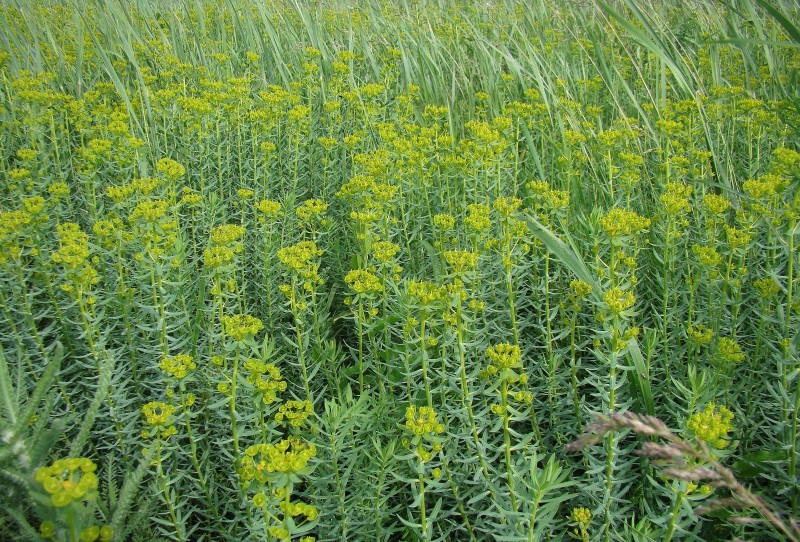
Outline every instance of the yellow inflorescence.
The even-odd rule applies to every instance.
[[[75,501],[94,499],[97,495],[98,480],[95,472],[97,467],[93,461],[87,458],[68,458],[56,460],[52,465],[37,469],[34,478],[50,496],[53,506],[64,507]]]
[[[688,421],[687,426],[698,438],[706,442],[710,445],[718,449],[723,449],[728,446],[729,442],[727,439],[729,434],[734,428],[732,423],[734,416],[732,412],[724,406],[717,408],[714,403],[709,403],[704,410],[693,414]]]
[[[609,237],[614,238],[632,235],[650,227],[651,222],[650,218],[645,218],[632,211],[626,209],[614,208],[601,218],[600,223],[601,227]]]
[[[222,323],[226,334],[238,342],[244,341],[252,338],[264,328],[263,321],[250,315],[242,314],[228,316],[228,315],[222,317]]]
[[[358,269],[349,271],[344,279],[346,284],[352,289],[355,294],[368,296],[380,293],[384,290],[383,285],[378,277],[368,271],[361,269]]]
[[[275,421],[281,425],[288,425],[295,428],[301,427],[306,419],[313,415],[313,404],[309,401],[302,401],[290,400],[279,407],[278,411],[275,415]]]
[[[506,343],[499,343],[488,348],[486,352],[487,357],[491,360],[491,365],[502,371],[501,370],[521,367],[521,351],[519,346]]]
[[[280,440],[277,444],[260,444],[248,447],[245,451],[245,455],[242,459],[241,474],[243,480],[248,481],[254,480],[262,484],[266,483],[270,475],[274,473],[298,474],[303,472],[311,458],[316,455],[316,447],[296,437]]]
[[[163,370],[179,380],[186,378],[189,374],[192,371],[196,368],[196,364],[190,355],[182,354],[174,356],[167,356],[163,358],[159,366]]]

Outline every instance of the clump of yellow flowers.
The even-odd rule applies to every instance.
[[[362,269],[356,269],[348,272],[344,279],[346,284],[351,288],[356,295],[372,296],[381,293],[384,289],[383,285],[378,277],[369,271]]]
[[[163,358],[159,366],[164,371],[179,380],[186,378],[189,374],[192,371],[196,368],[196,364],[190,355],[182,354],[174,356],[167,356]]]
[[[714,403],[709,403],[703,411],[697,412],[690,417],[687,426],[695,435],[699,439],[718,449],[724,449],[729,445],[728,436],[733,429],[732,423],[734,416],[732,412],[724,406],[717,408]]]
[[[437,414],[433,408],[425,406],[419,407],[412,405],[407,408],[405,416],[405,428],[412,436],[403,440],[403,444],[411,449],[421,463],[429,462],[442,448],[439,435],[445,432],[445,427],[437,420]],[[426,441],[431,445],[426,447]]]
[[[572,509],[570,517],[571,523],[574,528],[570,535],[575,539],[584,542],[588,542],[589,538],[589,528],[591,524],[592,515],[590,509],[583,507],[577,507]]]
[[[97,467],[93,461],[87,458],[69,458],[57,460],[51,465],[37,469],[34,478],[51,497],[51,503],[57,507],[64,507],[75,501],[92,500],[97,496],[98,479],[95,473]]]
[[[176,428],[171,423],[171,418],[175,411],[175,407],[166,403],[153,401],[144,405],[141,410],[146,422],[152,429],[142,431],[143,438],[157,438],[166,439],[177,433]]]
[[[222,317],[222,321],[225,333],[237,342],[242,342],[251,339],[264,328],[263,321],[250,315],[242,314],[235,315],[226,315]]]

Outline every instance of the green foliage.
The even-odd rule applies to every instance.
[[[0,538],[154,540],[716,540],[790,535],[759,522],[736,522],[726,500],[783,515],[800,507],[800,374],[797,369],[799,189],[797,9],[789,2],[518,2],[256,2],[241,0],[68,2],[43,0],[0,5],[0,423]],[[752,485],[746,494],[728,478],[714,489],[698,455],[671,479],[635,451],[653,436],[625,417],[628,410],[663,419],[690,449],[713,448],[713,462]],[[576,453],[563,450],[599,413],[625,421]]]

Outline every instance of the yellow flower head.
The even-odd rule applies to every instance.
[[[161,369],[179,380],[184,379],[190,372],[196,368],[196,364],[190,355],[182,354],[174,356],[168,356],[164,357],[159,365]]]
[[[58,508],[69,505],[72,501],[93,500],[97,495],[98,479],[95,473],[96,469],[95,463],[87,458],[68,458],[56,460],[52,465],[38,468],[34,476],[35,481],[40,484],[51,497],[51,503]]]
[[[733,426],[732,422],[734,417],[733,413],[725,407],[716,408],[715,403],[709,403],[704,411],[697,412],[690,417],[687,426],[697,437],[712,446],[718,449],[723,449],[728,446],[728,434],[733,430]]]
[[[650,219],[645,218],[630,210],[618,208],[613,208],[600,220],[601,227],[610,238],[616,238],[631,235],[639,232],[649,227],[651,223]]]
[[[222,317],[222,321],[225,333],[236,341],[241,342],[252,338],[264,328],[262,321],[252,316],[244,314],[239,314],[230,316],[227,315]]]
[[[346,284],[352,289],[354,293],[359,295],[363,294],[369,296],[383,292],[384,288],[379,278],[368,271],[361,269],[349,271],[344,279]]]

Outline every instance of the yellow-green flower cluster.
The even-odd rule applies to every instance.
[[[521,368],[521,351],[519,346],[508,343],[500,343],[490,346],[486,352],[486,356],[491,360],[489,374],[493,374],[498,371],[502,371],[506,369]],[[491,367],[495,368],[494,372]]]
[[[225,224],[217,227],[212,230],[210,236],[211,242],[210,246],[204,249],[204,262],[205,266],[212,269],[216,269],[230,264],[234,259],[236,254],[242,250],[242,246],[241,239],[245,232],[245,228],[239,225],[233,224]]]
[[[531,192],[535,210],[546,213],[550,213],[564,209],[569,206],[570,196],[568,191],[552,190],[547,182],[539,180],[528,182],[526,186]]]
[[[154,402],[156,401],[145,404],[141,409],[142,413],[145,416],[146,424],[156,427],[168,425],[171,417],[175,411],[175,407],[162,402]]]
[[[110,525],[103,525],[102,527],[95,525],[83,529],[79,534],[79,538],[80,542],[94,542],[98,540],[101,542],[109,542],[112,540],[114,531]],[[45,520],[40,526],[39,532],[43,539],[48,540],[55,540],[57,532],[56,525],[52,520]]]
[[[61,285],[62,290],[74,294],[78,291],[82,291],[99,282],[100,279],[97,272],[89,262],[89,248],[88,235],[81,231],[80,226],[74,223],[64,223],[57,226],[57,232],[60,243],[60,249],[51,255],[51,259],[56,263],[61,264],[67,272],[68,282]]]
[[[716,352],[718,359],[724,363],[732,363],[730,364],[740,363],[745,360],[745,355],[741,349],[740,345],[735,341],[726,337],[719,337],[717,344]]]
[[[571,521],[582,529],[587,529],[591,523],[592,516],[591,511],[587,508],[583,507],[573,508],[571,515]]]
[[[158,223],[165,218],[169,207],[169,202],[162,200],[148,200],[138,203],[129,216],[129,221],[133,223],[140,220],[145,223],[154,224]]]
[[[277,393],[287,390],[287,383],[283,379],[279,368],[271,363],[266,363],[250,358],[244,362],[244,367],[249,373],[246,379],[257,391],[262,397],[261,401],[265,404],[271,404],[277,400]]]
[[[468,210],[468,214],[464,221],[467,228],[475,232],[482,232],[487,230],[491,227],[490,210],[489,205],[481,204],[469,204],[467,210]]]
[[[692,246],[692,251],[695,256],[697,256],[699,263],[704,267],[715,269],[722,261],[720,254],[712,247],[708,246],[702,246],[696,244]]]
[[[196,368],[196,364],[193,360],[192,356],[185,354],[181,354],[174,356],[165,356],[162,360],[159,366],[162,370],[179,380],[186,378],[189,374],[192,371]]]
[[[492,207],[504,218],[511,217],[522,205],[522,200],[515,197],[502,197],[495,200]]]
[[[229,247],[221,245],[214,245],[204,250],[204,262],[205,266],[212,269],[221,267],[232,262],[235,256],[235,250]]]
[[[237,190],[237,194],[239,198],[243,200],[247,200],[253,197],[255,193],[252,189],[241,188]]]
[[[260,213],[258,217],[259,221],[263,223],[273,220],[278,217],[279,217],[282,209],[282,205],[280,202],[272,200],[265,199],[258,202],[256,208]]]
[[[58,225],[57,231],[60,242],[60,249],[50,257],[54,262],[60,264],[66,269],[71,270],[75,270],[83,266],[89,256],[88,235],[82,232],[78,224],[68,222]]]
[[[725,198],[724,196],[715,194],[706,194],[703,198],[703,209],[709,214],[713,216],[719,215],[725,212],[730,206],[730,201]]]
[[[520,346],[504,343],[500,343],[487,348],[486,355],[491,362],[481,374],[482,378],[498,378],[513,387],[517,385],[523,387],[514,391],[509,388],[510,393],[509,397],[518,403],[531,404],[533,399],[533,394],[525,388],[529,376],[523,371],[516,371],[522,367]],[[502,416],[508,413],[501,404],[492,404],[491,409],[494,414]]]
[[[614,208],[607,212],[600,220],[600,226],[611,239],[635,234],[649,227],[652,220],[643,217],[632,211],[626,209]]]
[[[761,296],[766,299],[774,296],[780,291],[780,287],[776,281],[770,277],[766,277],[761,279],[755,280],[753,283],[754,288],[758,291]]]
[[[447,214],[438,214],[434,216],[433,221],[434,224],[438,229],[446,231],[451,230],[455,227],[456,218],[451,215]]]
[[[344,280],[347,285],[351,288],[356,295],[362,295],[371,296],[383,292],[384,288],[379,278],[369,271],[361,269],[356,269],[347,273]]]
[[[241,477],[245,482],[254,481],[264,485],[273,473],[291,474],[304,474],[308,468],[308,463],[316,454],[316,447],[297,437],[292,437],[282,440],[276,444],[260,444],[248,447],[242,460],[241,471]]]
[[[711,342],[714,334],[712,329],[702,324],[698,324],[687,327],[687,333],[691,341],[699,345],[705,345]]]
[[[215,245],[219,245],[230,246],[238,243],[245,233],[245,227],[235,224],[225,224],[217,227],[212,230],[210,235],[211,243]]]
[[[371,245],[373,257],[382,264],[386,264],[392,260],[401,248],[396,244],[389,241],[376,241]]]
[[[618,287],[615,287],[605,292],[603,298],[611,313],[617,315],[631,308],[635,303],[635,297],[633,293],[629,291],[626,291]]]
[[[87,458],[67,458],[54,461],[52,465],[41,467],[35,472],[34,478],[50,496],[52,505],[60,508],[66,506],[75,501],[87,500],[93,500],[97,495],[98,479],[95,473],[97,467],[93,461]]]
[[[407,408],[405,416],[405,426],[415,435],[420,436],[427,435],[432,436],[442,434],[445,430],[444,425],[438,422],[437,414],[433,408],[425,406],[419,407],[412,405]]]
[[[729,245],[730,245],[731,249],[737,249],[747,247],[752,238],[751,234],[737,228],[725,225],[725,229]]]
[[[416,300],[421,305],[427,307],[446,299],[447,291],[446,287],[437,285],[429,281],[412,281],[408,283],[407,290],[408,294]]]
[[[181,177],[185,174],[185,168],[179,163],[174,160],[167,158],[161,158],[156,164],[156,170],[169,179],[174,181]]]
[[[222,317],[222,322],[226,335],[230,336],[234,341],[241,342],[251,339],[261,331],[264,327],[263,322],[259,319],[250,315],[244,314],[237,314],[235,315],[226,315]]]
[[[318,516],[318,510],[315,506],[301,502],[291,502],[281,501],[279,507],[286,515],[292,517],[305,516],[306,520],[304,521],[314,521]]]
[[[583,542],[588,542],[589,538],[589,528],[591,524],[592,515],[590,509],[583,507],[579,507],[577,508],[573,508],[570,517],[570,521],[574,528],[572,534],[574,538]]]
[[[318,223],[323,220],[325,213],[328,208],[328,204],[322,200],[316,199],[308,199],[295,209],[295,213],[302,223],[308,225],[314,223]]]
[[[290,400],[279,407],[278,411],[275,415],[275,421],[281,425],[288,425],[295,428],[301,427],[306,419],[313,414],[313,405],[309,400],[304,401]]]
[[[297,244],[279,249],[277,255],[280,262],[289,269],[295,272],[302,278],[311,285],[321,283],[321,279],[318,274],[319,262],[316,260],[322,255],[323,251],[317,247],[316,243],[312,241],[302,241]]]
[[[48,188],[48,193],[52,196],[57,200],[63,198],[69,197],[71,191],[67,183],[63,182],[53,182]]]
[[[683,183],[673,182],[668,182],[665,188],[665,193],[660,196],[659,200],[662,204],[666,213],[673,216],[682,215],[689,211],[689,198],[692,193],[692,187]]]
[[[732,412],[724,406],[717,408],[714,403],[709,403],[704,410],[693,414],[690,417],[687,426],[695,435],[699,439],[718,449],[723,449],[727,447],[729,443],[727,439],[729,434],[733,429],[732,423],[734,416]]]
[[[573,296],[577,299],[584,298],[588,296],[592,291],[592,286],[583,280],[579,280],[575,279],[570,282],[570,289]]]
[[[477,254],[471,251],[463,250],[455,250],[451,251],[445,251],[443,255],[446,262],[452,269],[455,274],[462,274],[475,268],[478,260]]]
[[[405,429],[413,435],[409,439],[403,438],[403,445],[410,448],[422,463],[430,461],[442,448],[439,435],[444,433],[446,427],[437,420],[437,414],[433,408],[426,406],[417,407],[413,405],[407,408],[405,416]],[[430,446],[426,445],[424,441],[430,441]]]

